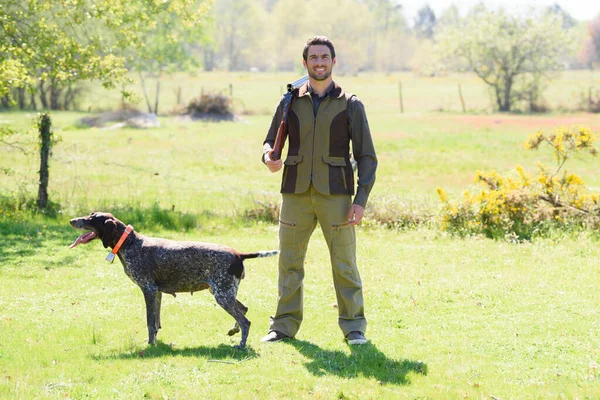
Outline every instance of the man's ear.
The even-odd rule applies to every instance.
[[[335,65],[336,63],[336,57],[334,57],[332,61],[332,65]]]
[[[305,59],[303,58],[302,60],[303,66],[306,70],[307,68],[307,64]]]
[[[107,219],[104,224],[102,237],[102,241],[105,248],[108,248],[111,244],[116,242],[117,230],[117,226],[115,221],[111,219]]]

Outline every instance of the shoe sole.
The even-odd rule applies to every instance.
[[[347,343],[350,345],[360,345],[368,343],[366,339],[355,339],[353,340],[347,340]]]
[[[262,343],[276,343],[284,341],[290,338],[280,338],[282,339],[274,340],[261,340]]]
[[[285,336],[278,339],[272,340],[265,340],[261,339],[260,342],[265,343],[275,343],[285,341],[291,339],[290,337],[286,336]]]

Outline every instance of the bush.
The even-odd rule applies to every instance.
[[[199,96],[194,98],[190,102],[183,110],[185,115],[189,115],[195,119],[210,119],[229,120],[234,119],[234,116],[232,108],[232,101],[230,97],[221,93],[204,92]]]
[[[600,194],[587,192],[587,188],[579,176],[561,170],[567,161],[574,153],[587,152],[593,156],[598,153],[593,143],[599,138],[588,129],[582,128],[571,130],[560,128],[550,135],[544,135],[541,131],[529,137],[524,144],[525,149],[536,150],[542,145],[549,145],[553,150],[557,164],[557,169],[553,172],[541,163],[537,163],[538,171],[535,178],[529,174],[520,166],[516,167],[517,177],[504,177],[494,171],[476,174],[475,181],[483,186],[482,190],[475,192],[468,191],[464,193],[463,201],[455,204],[451,203],[443,189],[436,189],[443,204],[441,215],[441,229],[460,236],[477,235],[482,234],[491,238],[505,238],[530,239],[536,234],[540,234],[551,228],[570,229],[600,229]]]
[[[269,223],[278,224],[279,222],[280,208],[278,203],[267,201],[268,202],[254,201],[258,205],[255,207],[244,211],[244,218],[255,221],[260,221]]]
[[[390,199],[373,200],[368,203],[363,222],[363,225],[367,227],[374,226],[380,226],[389,229],[401,230],[406,229],[416,228],[429,225],[435,221],[435,216],[424,206],[407,203]]]

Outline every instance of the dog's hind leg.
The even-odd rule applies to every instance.
[[[227,334],[230,336],[232,336],[241,331],[238,323],[237,324],[237,320],[234,324],[234,326],[229,330]],[[237,300],[236,301],[237,305],[242,311],[245,316],[248,310],[248,307],[247,307],[243,304]]]
[[[218,304],[235,319],[241,330],[242,338],[237,348],[241,349],[245,347],[249,332],[251,322],[245,317],[245,311],[237,305],[239,303],[235,298],[236,290],[232,288],[228,291],[226,293],[215,291],[215,298]]]
[[[146,305],[147,322],[148,332],[148,344],[154,345],[156,341],[158,321],[157,320],[157,296],[158,292],[156,286],[148,286],[141,289],[143,293]]]

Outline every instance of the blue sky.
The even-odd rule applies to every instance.
[[[438,18],[450,5],[455,4],[462,15],[479,3],[483,3],[490,8],[501,7],[518,12],[527,12],[531,7],[540,8],[548,6],[557,3],[573,17],[580,20],[590,20],[600,14],[600,0],[482,0],[408,0],[404,1],[397,1],[403,6],[404,12],[411,24],[417,12],[423,6],[428,4],[434,11]]]

